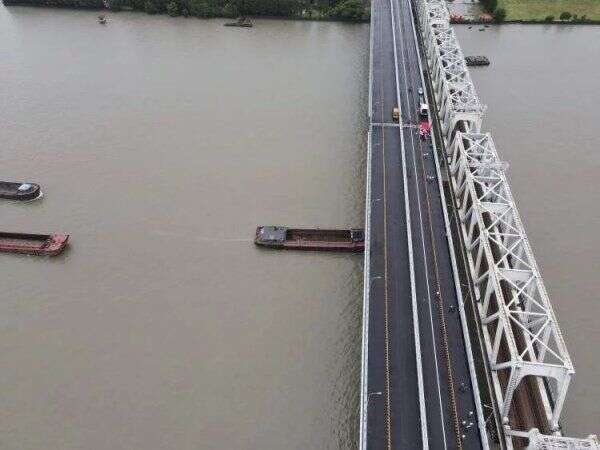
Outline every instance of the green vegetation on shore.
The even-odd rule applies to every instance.
[[[506,10],[506,20],[511,21],[519,20],[526,21],[538,21],[542,22],[563,21],[579,22],[594,21],[600,21],[600,0],[497,0],[498,8]],[[568,13],[568,15],[563,15],[563,13]]]
[[[505,21],[507,13],[505,9],[499,6],[499,0],[480,0],[485,9],[490,16],[490,20],[493,19],[497,23],[501,23]]]
[[[172,16],[193,16],[206,18],[215,17],[260,16],[321,20],[365,21],[369,19],[369,7],[361,0],[192,0],[1,0],[7,5],[27,5],[101,9],[107,7],[112,10],[130,9],[144,11],[150,14],[168,14]]]

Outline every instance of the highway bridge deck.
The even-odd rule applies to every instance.
[[[371,29],[372,39],[370,100],[369,178],[367,212],[366,302],[368,315],[367,340],[368,355],[363,368],[363,405],[361,448],[380,449],[472,449],[483,448],[477,423],[475,403],[458,309],[458,302],[433,151],[430,140],[421,140],[418,134],[418,89],[423,87],[416,37],[409,0],[373,0]],[[391,110],[399,105],[401,112],[400,123],[393,122]]]

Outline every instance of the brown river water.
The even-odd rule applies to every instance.
[[[67,232],[73,236],[69,250],[53,260],[0,254],[3,294],[0,303],[0,448],[43,450],[218,449],[345,449],[356,445],[357,429],[363,260],[359,257],[258,251],[251,242],[257,224],[342,227],[363,225],[369,30],[367,25],[258,20],[253,30],[222,28],[222,20],[175,19],[131,13],[110,14],[107,27],[96,24],[96,12],[0,7],[0,165],[3,179],[39,181],[46,195],[40,202],[0,204],[2,231]],[[594,315],[599,316],[597,238],[600,162],[595,126],[599,90],[594,88],[598,67],[588,35],[600,28],[505,27],[492,31],[459,30],[464,47],[490,55],[494,65],[472,73],[484,101],[490,105],[484,127],[492,127],[500,153],[510,162],[513,186],[578,372],[566,407],[568,431],[578,434],[598,431],[600,336]]]
[[[598,83],[600,68],[600,26],[505,25],[480,31],[478,26],[456,28],[464,54],[486,54],[492,62],[488,68],[471,68],[471,75],[481,98],[488,108],[483,124],[483,131],[491,131],[500,156],[510,164],[508,173],[514,195],[576,370],[576,375],[569,389],[562,422],[568,435],[586,436],[591,433],[600,434],[600,301],[600,241],[598,233],[600,225],[600,149],[599,120],[600,90]]]
[[[73,235],[69,251],[54,260],[0,254],[3,293],[0,308],[0,448],[59,450],[349,448],[356,439],[362,300],[362,257],[260,251],[251,242],[258,224],[336,227],[363,225],[369,33],[368,25],[257,20],[253,30],[224,28],[221,20],[174,19],[132,13],[110,14],[108,26],[98,25],[95,12],[1,7],[0,12],[0,98],[2,179],[33,180],[44,186],[45,198],[30,204],[1,203],[2,230],[65,231]]]

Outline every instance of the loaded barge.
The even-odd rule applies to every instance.
[[[60,234],[34,234],[16,233],[0,232],[0,252],[44,256],[55,256],[62,252],[66,246],[70,235]]]
[[[279,249],[323,251],[340,252],[360,252],[364,251],[364,231],[361,229],[304,229],[290,228],[278,226],[258,226],[256,232],[255,245]]]

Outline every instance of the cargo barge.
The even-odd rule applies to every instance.
[[[70,235],[62,234],[34,234],[16,233],[0,232],[0,252],[7,253],[15,253],[42,256],[55,256],[62,252],[66,246]]]
[[[467,56],[466,55],[465,60],[467,66],[485,66],[490,65],[490,63],[489,59],[485,56]]]
[[[360,252],[364,251],[364,231],[360,229],[304,229],[290,228],[278,226],[258,226],[256,232],[255,245],[279,249],[296,250],[328,251],[333,252]]]
[[[8,182],[0,181],[0,198],[12,200],[32,200],[39,197],[41,194],[40,186],[34,183],[30,183]]]

